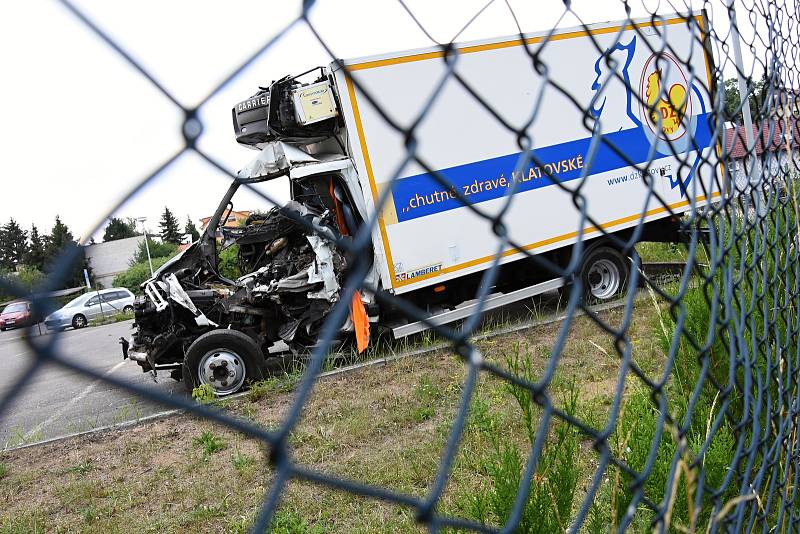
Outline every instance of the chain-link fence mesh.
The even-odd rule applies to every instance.
[[[370,106],[386,125],[404,137],[406,151],[394,174],[397,179],[412,162],[424,169],[447,191],[453,183],[424,159],[417,135],[445,87],[458,87],[519,141],[507,151],[522,151],[515,169],[544,166],[529,128],[546,103],[545,89],[570,98],[590,141],[579,180],[568,184],[552,180],[570,199],[584,229],[566,261],[558,263],[513,240],[504,218],[519,196],[511,186],[500,208],[489,213],[460,192],[452,196],[494,231],[497,252],[481,275],[474,298],[485,303],[499,278],[505,250],[524,253],[546,277],[569,280],[567,316],[556,337],[542,372],[534,377],[485,358],[470,339],[480,323],[480,310],[458,325],[429,325],[447,340],[467,371],[432,484],[424,495],[407,494],[326,473],[297,462],[288,441],[315,386],[329,349],[349,316],[354,291],[376,294],[379,306],[395,310],[410,321],[426,321],[430,313],[368,277],[375,260],[372,238],[377,218],[363,222],[352,237],[333,236],[299,216],[297,223],[331,241],[350,259],[337,303],[326,317],[281,426],[271,430],[225,412],[139,387],[61,357],[56,336],[28,339],[36,357],[0,403],[1,414],[45,363],[54,363],[165,405],[184,409],[263,442],[268,451],[272,478],[252,529],[266,530],[289,481],[299,479],[412,509],[417,521],[433,532],[448,527],[478,532],[548,529],[529,505],[538,486],[551,484],[555,478],[546,449],[569,428],[590,445],[579,452],[596,461],[561,526],[578,532],[599,512],[610,528],[652,527],[658,530],[795,531],[800,523],[797,500],[800,450],[797,419],[800,408],[800,365],[797,184],[798,176],[798,4],[757,0],[750,4],[707,6],[714,15],[704,19],[684,6],[672,6],[693,37],[689,57],[659,35],[663,18],[653,12],[650,23],[618,28],[610,45],[584,25],[576,29],[588,38],[597,55],[597,95],[587,110],[568,79],[560,79],[548,62],[548,47],[562,37],[555,27],[541,39],[521,44],[529,57],[529,68],[542,80],[542,94],[531,94],[527,123],[516,124],[505,116],[501,102],[488,101],[459,70],[460,46],[442,42],[438,59],[447,69],[414,121],[401,121],[383,108],[381,99],[339,60],[364,107]],[[691,113],[680,113],[676,128],[685,127],[689,145],[672,137],[661,151],[677,158],[676,180],[706,172],[712,181],[695,180],[680,221],[685,263],[679,281],[668,286],[653,283],[636,268],[631,269],[622,320],[612,325],[592,310],[580,270],[583,254],[600,237],[640,267],[636,245],[644,226],[645,210],[674,211],[654,184],[655,150],[643,161],[633,161],[629,148],[602,134],[603,87],[618,83],[627,89],[634,106],[656,114],[662,101],[673,112],[682,105],[667,88],[652,91],[631,80],[615,53],[631,43],[621,41],[623,31],[633,30],[658,61],[670,60],[687,72],[684,88],[694,87],[705,96],[706,145],[719,149],[697,152],[699,131],[687,127]],[[439,504],[458,453],[477,382],[485,374],[514,385],[535,407],[530,446],[506,503],[507,514],[496,526],[474,517],[440,512]],[[610,407],[605,420],[587,421],[552,397],[552,383],[571,324],[580,310],[611,337],[617,358],[616,382],[610,389]],[[185,147],[164,162],[153,162],[153,172],[129,192],[132,197],[190,150],[234,180],[238,177],[197,145],[203,130],[197,110],[295,26],[305,24],[334,58],[338,57],[309,20],[316,3],[305,1],[303,11],[195,106],[187,107],[75,4],[63,0],[64,7],[183,111]],[[609,148],[626,164],[638,171],[647,198],[633,231],[616,233],[590,215],[584,186],[599,151]],[[636,288],[643,285],[658,303],[666,356],[658,374],[647,373],[637,363],[628,331],[637,305]],[[736,67],[734,6],[754,31],[744,41],[748,64]],[[42,290],[59,288],[78,251],[62,255]],[[597,511],[602,486],[609,477],[622,481],[608,511]],[[691,53],[710,57],[708,73],[694,71]],[[392,188],[385,187],[377,199],[378,213],[384,208]],[[637,413],[632,398],[644,391],[644,412]],[[558,508],[559,489],[552,489],[547,507]],[[426,28],[401,0],[405,13],[425,32]],[[747,87],[724,84],[724,79],[742,77]],[[565,1],[562,16],[582,17]],[[26,293],[3,282],[3,289],[23,297]],[[743,89],[749,98],[729,98],[731,92]],[[46,309],[45,299],[35,298],[34,306]],[[668,115],[653,121],[662,128]]]

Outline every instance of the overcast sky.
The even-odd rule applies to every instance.
[[[27,229],[32,223],[49,232],[57,213],[77,237],[89,235],[93,227],[107,219],[109,209],[143,178],[182,146],[180,111],[57,1],[27,0],[23,2],[4,2],[0,16],[0,34],[4,79],[0,87],[0,145],[3,155],[0,161],[0,224],[13,217]],[[301,3],[289,0],[212,2],[139,0],[135,2],[83,0],[74,2],[182,102],[190,106],[198,102],[229,73],[298,15]],[[205,129],[200,145],[234,173],[256,154],[236,144],[231,126],[231,107],[274,79],[332,61],[304,23],[283,34],[279,41],[202,108]],[[311,13],[311,21],[338,57],[351,58],[433,45],[396,0],[318,0]],[[188,214],[194,221],[213,212],[230,179],[189,152],[114,214],[123,217],[148,216],[148,227],[155,230],[161,213],[166,205],[184,222]],[[436,40],[447,42],[488,2],[484,0],[406,0],[411,9]],[[562,1],[510,1],[524,32],[545,31],[555,24],[574,27],[579,21],[572,15],[562,18]],[[517,33],[516,27],[504,0],[496,0],[458,38],[458,42]],[[572,7],[586,23],[626,18],[621,0],[573,0]],[[729,31],[722,0],[711,2],[691,2],[691,8],[709,8],[714,29],[724,37]],[[632,1],[633,16],[644,16],[655,10],[664,14],[686,9],[684,3]],[[261,199],[239,195],[235,199],[235,209],[268,209]],[[752,0],[739,4],[739,20],[746,42],[754,39],[744,14]],[[269,191],[280,201],[287,200],[287,185],[274,183]],[[754,63],[745,46],[745,64]],[[730,65],[725,65],[726,77],[734,74]]]

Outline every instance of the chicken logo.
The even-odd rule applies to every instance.
[[[657,57],[654,53],[648,60],[642,73],[641,92],[643,99],[641,113],[648,128],[659,137],[666,140],[674,141],[682,137],[686,132],[686,117],[691,115],[691,101],[687,89],[688,83],[679,63],[671,55],[663,54]]]

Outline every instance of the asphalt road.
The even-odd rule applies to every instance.
[[[51,363],[45,363],[26,383],[0,418],[0,449],[132,420],[170,408],[142,400],[135,395],[100,380],[88,377]],[[135,363],[122,360],[119,337],[128,337],[132,320],[109,325],[39,335],[37,326],[33,328],[34,341],[49,341],[55,338],[60,352],[66,358],[80,363],[105,376],[110,376],[171,395],[186,396],[182,383],[174,381],[166,374],[159,375],[157,383]],[[0,398],[4,398],[29,368],[34,357],[32,351],[24,339],[25,330],[0,331],[0,358],[5,370],[0,376]]]

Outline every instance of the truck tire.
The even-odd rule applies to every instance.
[[[598,301],[602,302],[610,300],[625,292],[630,272],[630,262],[615,248],[600,245],[589,249],[585,255],[580,272],[580,279],[582,283],[586,302]]]
[[[186,389],[190,392],[195,388],[205,384],[209,385],[217,396],[226,396],[241,390],[248,383],[263,379],[262,363],[264,359],[261,349],[250,337],[236,330],[220,329],[205,333],[192,343],[186,353],[182,368],[182,376]]]

